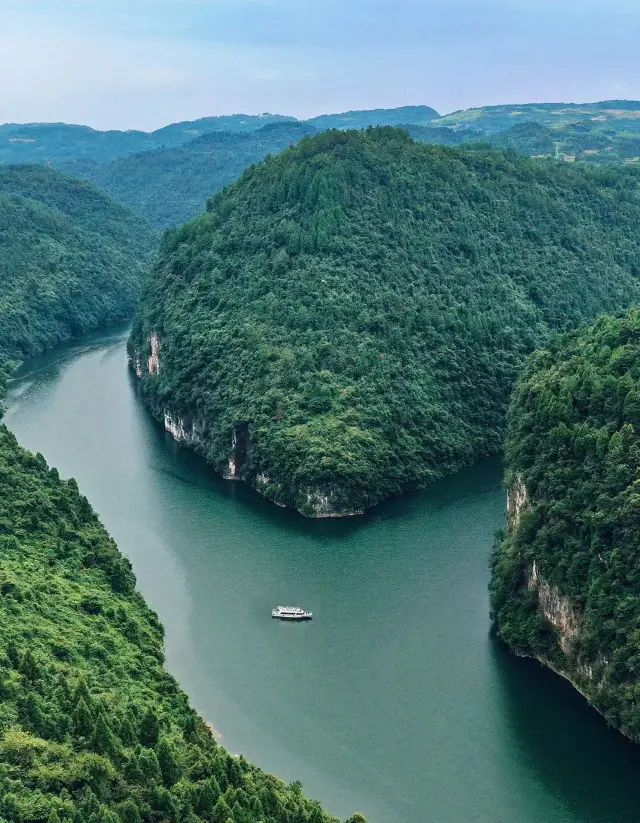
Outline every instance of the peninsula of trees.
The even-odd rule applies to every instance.
[[[638,638],[640,630],[640,396],[640,310],[636,309],[622,316],[601,318],[594,324],[559,337],[531,357],[515,391],[510,411],[506,452],[509,495],[508,530],[501,538],[493,559],[492,608],[500,636],[519,654],[534,656],[571,680],[612,725],[640,743],[640,679]]]
[[[501,448],[509,392],[527,354],[547,340],[550,329],[566,329],[603,312],[628,306],[640,298],[640,248],[635,237],[640,213],[639,174],[632,169],[535,162],[508,152],[446,149],[418,144],[400,129],[383,128],[360,132],[331,131],[312,137],[250,169],[233,185],[210,200],[206,214],[167,235],[134,326],[129,353],[152,411],[178,439],[191,445],[226,476],[247,480],[271,500],[315,517],[355,513],[403,490],[419,487]]]

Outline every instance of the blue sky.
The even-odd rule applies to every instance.
[[[327,112],[425,103],[442,112],[500,102],[575,101],[640,97],[640,0],[351,0],[117,0],[0,0],[0,123],[51,120],[84,123],[99,128],[155,128],[170,122],[215,114],[270,111],[304,117]]]

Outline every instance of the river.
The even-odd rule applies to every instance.
[[[488,461],[421,492],[388,502],[358,520],[314,522],[266,503],[251,489],[221,480],[200,459],[178,447],[146,413],[126,364],[124,327],[52,351],[27,363],[12,385],[6,422],[24,446],[41,453],[66,476],[74,476],[135,570],[140,588],[165,625],[167,664],[201,713],[222,734],[224,745],[287,780],[302,780],[305,791],[341,817],[359,809],[374,823],[623,823],[640,820],[637,788],[640,771],[640,750],[609,729],[569,685],[534,662],[511,658],[490,635],[487,592],[489,555],[494,531],[502,525],[505,505],[499,461]],[[294,626],[271,620],[271,607],[291,602],[314,610],[314,622]]]

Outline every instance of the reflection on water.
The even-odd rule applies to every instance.
[[[288,780],[301,779],[307,792],[343,816],[358,807],[376,823],[626,823],[637,818],[633,776],[638,765],[638,750],[606,727],[569,686],[534,663],[509,657],[489,636],[487,591],[489,554],[494,531],[503,524],[504,502],[499,461],[488,461],[423,491],[386,502],[359,519],[313,521],[271,505],[245,485],[225,482],[193,454],[178,447],[150,417],[137,398],[137,383],[126,368],[123,330],[51,353],[28,364],[12,387],[8,423],[24,445],[41,452],[66,476],[74,475],[126,555],[132,560],[142,591],[165,623],[167,662],[204,716],[224,735],[224,744]],[[314,622],[290,626],[269,618],[273,605],[290,602],[313,610]]]

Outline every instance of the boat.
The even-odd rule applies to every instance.
[[[282,606],[278,606],[272,610],[272,618],[284,620],[312,620],[312,612],[295,607]]]

